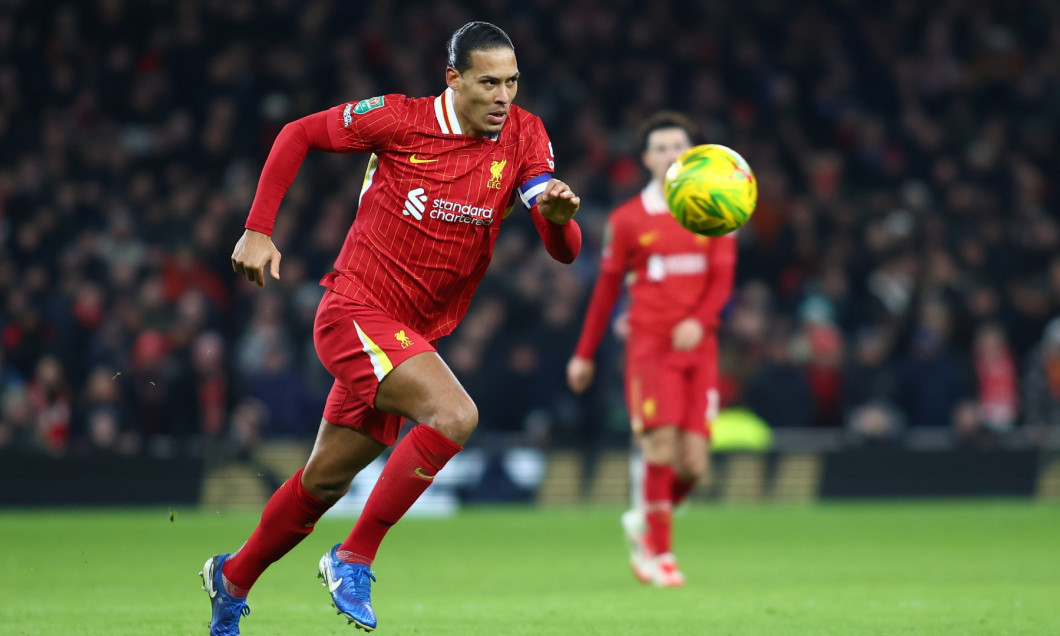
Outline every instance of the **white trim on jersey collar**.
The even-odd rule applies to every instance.
[[[442,95],[435,97],[434,108],[438,124],[443,133],[455,135],[463,135],[464,133],[458,119],[455,108],[454,101],[455,92],[451,88],[447,88]],[[485,137],[494,142],[499,138],[499,134]]]
[[[454,106],[454,92],[451,88],[447,88],[442,95],[435,98],[434,106],[437,120],[442,132],[446,134],[453,134],[458,135],[463,134]]]
[[[655,183],[652,181],[641,191],[641,201],[647,213],[651,215],[664,214],[670,213],[664,198],[661,188],[655,187]]]

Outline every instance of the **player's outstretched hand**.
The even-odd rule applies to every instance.
[[[235,246],[231,259],[234,272],[245,275],[247,279],[261,286],[265,285],[265,266],[271,263],[270,276],[276,280],[280,279],[279,269],[281,258],[281,254],[268,235],[252,230],[247,229]]]
[[[572,391],[576,393],[583,393],[591,384],[594,376],[595,368],[594,361],[575,356],[569,360],[567,367],[567,376],[568,384]]]
[[[538,197],[536,201],[540,214],[546,219],[560,225],[566,224],[574,217],[580,206],[580,197],[574,194],[568,185],[558,179],[551,179],[546,185],[545,189]]]

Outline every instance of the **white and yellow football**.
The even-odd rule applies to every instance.
[[[719,236],[730,233],[744,225],[754,211],[757,199],[757,182],[749,165],[737,152],[725,146],[716,144],[704,144],[692,147],[682,153],[667,171],[664,182],[664,195],[671,214],[684,227],[697,234],[708,236]]]

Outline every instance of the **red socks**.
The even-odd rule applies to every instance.
[[[671,496],[674,479],[674,473],[671,466],[654,464],[645,462],[644,495],[645,516],[647,525],[647,543],[654,554],[670,553],[672,544],[672,511]]]
[[[358,562],[370,565],[387,530],[396,523],[429,485],[434,476],[462,447],[430,427],[418,425],[396,446],[351,534],[339,549],[340,558],[349,562]],[[227,592],[238,597],[244,597],[266,568],[288,552],[310,533],[322,514],[330,507],[305,490],[301,483],[304,466],[272,495],[265,507],[258,525],[245,544],[223,563],[222,573]]]
[[[387,532],[405,513],[431,483],[434,476],[462,447],[432,428],[424,425],[417,425],[397,444],[386,463],[380,477],[350,535],[338,548],[337,557],[345,562],[370,565],[375,558],[379,545]]]
[[[310,533],[318,520],[329,507],[304,489],[301,483],[304,466],[274,493],[265,506],[259,523],[245,544],[223,564],[222,573],[228,593],[243,598],[267,567],[288,552]]]

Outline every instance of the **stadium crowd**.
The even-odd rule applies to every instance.
[[[391,92],[421,96],[442,92],[444,38],[468,19],[491,19],[512,35],[527,91],[516,102],[546,120],[563,177],[581,197],[587,247],[573,268],[555,265],[541,248],[526,214],[518,210],[505,222],[493,264],[466,321],[440,348],[480,407],[483,433],[503,431],[563,445],[625,443],[617,338],[607,342],[599,390],[576,399],[563,377],[597,267],[601,230],[608,210],[640,189],[645,179],[635,153],[635,124],[663,107],[685,111],[702,127],[704,139],[737,148],[757,172],[761,197],[750,226],[740,231],[737,282],[722,334],[723,404],[748,406],[774,427],[844,427],[859,435],[888,436],[909,428],[939,427],[976,444],[993,444],[1010,433],[1060,425],[1060,26],[1060,5],[1049,0],[962,1],[756,0],[747,3],[599,0],[344,2],[336,0],[97,0],[86,2],[6,0],[0,14],[0,448],[64,455],[91,451],[172,454],[211,437],[251,445],[262,436],[311,438],[331,380],[315,357],[311,337],[320,285],[354,216],[366,157],[310,155],[278,214],[274,237],[284,254],[282,278],[259,290],[232,273],[229,255],[244,223],[264,157],[280,127],[291,119],[349,100]]]

